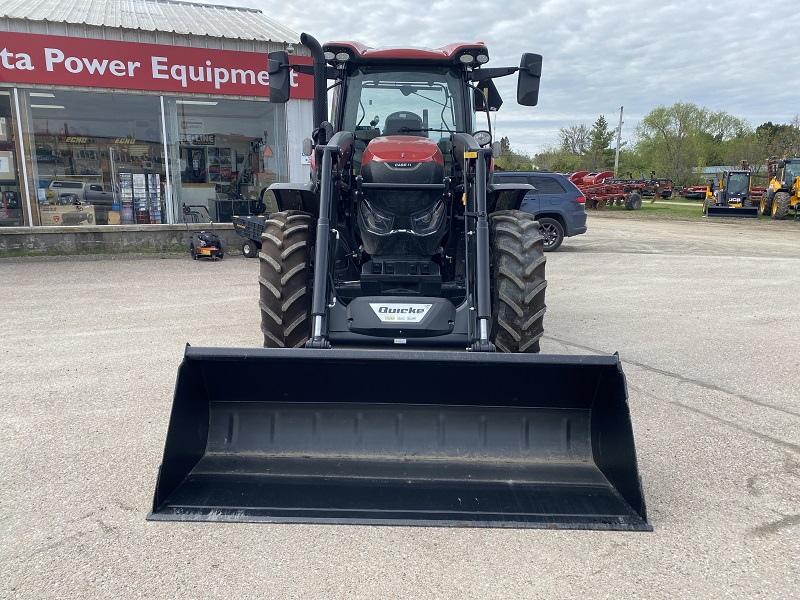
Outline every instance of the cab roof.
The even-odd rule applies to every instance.
[[[372,64],[391,63],[443,65],[447,66],[460,64],[478,66],[487,62],[489,57],[487,47],[482,43],[453,43],[436,49],[405,47],[372,48],[358,42],[348,41],[332,42],[324,44],[323,49],[326,55],[326,60],[331,64],[339,64],[346,61],[338,60],[337,55],[346,52],[349,56],[347,62],[358,64]],[[472,57],[471,61],[467,61],[467,57]]]

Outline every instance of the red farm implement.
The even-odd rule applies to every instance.
[[[646,180],[615,180],[611,171],[592,173],[583,171],[572,174],[569,178],[583,193],[586,198],[586,206],[587,210],[591,208],[599,210],[616,205],[623,206],[628,210],[636,210],[641,208],[643,194],[647,187]]]

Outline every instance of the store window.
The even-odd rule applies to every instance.
[[[284,115],[282,108],[265,101],[223,100],[202,100],[191,98],[165,98],[168,128],[168,141],[171,165],[171,178],[175,197],[176,221],[183,220],[182,207],[204,207],[215,222],[230,222],[233,215],[260,212],[265,190],[270,184],[288,177]],[[195,212],[206,212],[196,208]]]
[[[24,224],[23,218],[23,206],[19,183],[17,154],[15,146],[15,132],[11,109],[11,96],[9,91],[0,89],[0,227],[7,226],[20,226]]]
[[[159,96],[32,90],[25,92],[30,110],[32,133],[31,147],[35,150],[32,175],[35,181],[39,225],[80,225],[158,224],[166,222],[165,164],[161,131],[161,109]]]

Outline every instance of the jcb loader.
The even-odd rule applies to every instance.
[[[735,170],[725,171],[721,180],[717,186],[715,178],[707,188],[704,210],[708,217],[724,217],[757,218],[759,210],[757,206],[753,206],[751,196],[751,171],[747,170]]]
[[[570,356],[538,355],[545,308],[544,256],[538,222],[518,208],[531,185],[490,184],[494,153],[488,117],[502,102],[492,79],[518,73],[517,102],[531,107],[537,103],[542,56],[524,53],[519,67],[487,68],[488,50],[483,44],[454,44],[438,49],[374,49],[352,42],[321,44],[304,33],[300,41],[312,50],[314,66],[291,66],[286,52],[269,54],[271,102],[288,101],[290,68],[313,74],[315,89],[311,181],[271,185],[280,209],[266,221],[260,256],[260,310],[265,349],[187,348],[179,373],[164,455],[149,519],[439,525],[650,530],[637,465],[625,380],[618,356]],[[329,118],[327,107],[328,80],[335,101]],[[485,131],[475,120],[484,113]]]
[[[784,158],[779,160],[771,159],[767,163],[770,180],[767,188],[763,194],[760,206],[761,215],[771,215],[773,219],[782,220],[787,218],[790,209],[795,209],[795,218],[800,204],[800,158]]]

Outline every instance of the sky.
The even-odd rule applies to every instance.
[[[507,0],[500,2],[467,2],[452,0],[358,0],[354,2],[288,2],[284,0],[213,0],[217,4],[228,4],[259,9],[267,16],[299,33],[306,32],[321,41],[353,40],[375,47],[407,46],[435,48],[454,42],[485,42],[491,59],[487,66],[518,66],[523,51],[544,55],[539,104],[535,108],[516,105],[515,76],[495,80],[505,102],[496,116],[496,137],[508,136],[512,149],[532,155],[557,144],[559,128],[583,123],[590,127],[601,114],[615,129],[623,106],[622,141],[635,142],[635,128],[646,114],[661,105],[669,107],[677,102],[690,102],[713,111],[724,111],[757,126],[765,122],[790,123],[800,112],[800,60],[796,38],[800,30],[800,13],[796,0],[773,3],[733,0],[710,2],[691,0]]]

